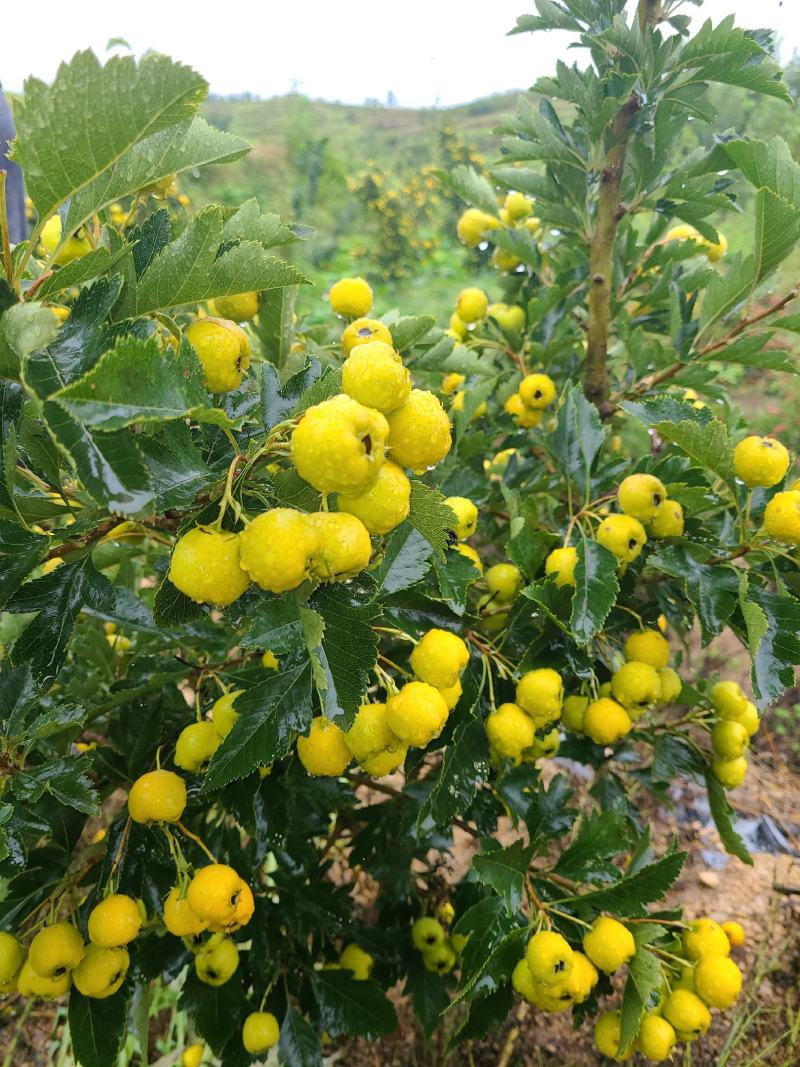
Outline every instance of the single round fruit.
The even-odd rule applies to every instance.
[[[463,639],[449,631],[435,628],[425,633],[416,645],[410,657],[410,665],[417,678],[437,688],[446,689],[454,686],[469,662],[470,655],[469,650]]]
[[[392,346],[381,341],[372,341],[353,348],[342,368],[342,391],[366,407],[388,414],[406,404],[412,387],[411,375]]]
[[[186,786],[182,778],[170,771],[160,769],[141,775],[133,784],[128,795],[128,812],[134,822],[147,824],[156,822],[175,823],[180,821],[187,802]]]
[[[535,736],[532,744],[523,754],[523,759],[527,761],[535,761],[541,758],[551,758],[556,755],[560,747],[560,733],[558,728],[553,728],[542,737]]]
[[[483,576],[483,564],[476,550],[470,545],[463,543],[459,543],[452,547],[457,552],[471,561],[477,571],[479,576]],[[472,582],[477,579],[471,579]]]
[[[520,384],[518,391],[523,403],[527,408],[538,411],[542,411],[552,404],[556,397],[556,385],[548,375],[541,373],[535,373],[525,376]]]
[[[731,680],[723,680],[716,683],[710,691],[710,697],[712,704],[721,717],[727,719],[736,717],[745,711],[747,699],[739,684]]]
[[[622,563],[629,563],[637,558],[647,540],[646,532],[641,522],[633,516],[622,514],[610,514],[602,521],[597,531],[597,542],[608,550]]]
[[[178,887],[174,887],[165,898],[163,913],[164,924],[169,932],[178,937],[193,937],[203,932],[208,926],[208,921],[199,917],[192,909],[186,896],[181,896],[181,891]]]
[[[278,594],[296,588],[310,576],[312,566],[323,545],[319,531],[307,513],[281,507],[272,509],[256,517],[240,535],[241,564],[251,579],[263,589]]]
[[[518,305],[508,305],[504,303],[496,303],[489,306],[487,314],[494,319],[504,332],[520,333],[525,328],[525,309]]]
[[[550,930],[541,930],[530,938],[526,947],[526,960],[534,981],[547,986],[551,986],[567,978],[573,967],[573,950],[562,935]]]
[[[229,980],[237,970],[239,963],[239,952],[236,944],[231,938],[226,938],[216,941],[212,938],[208,946],[203,948],[195,957],[195,970],[198,978],[205,983],[215,987],[219,987]]]
[[[464,341],[469,335],[469,328],[454,311],[450,317],[447,331],[455,340]],[[447,376],[453,379],[459,379],[458,385],[465,381],[465,376],[456,374]],[[447,393],[455,391],[454,389],[447,389],[443,387],[443,391]]]
[[[764,514],[764,529],[768,535],[779,542],[796,545],[800,544],[800,491],[794,490],[777,493],[767,504]]]
[[[642,662],[660,670],[668,665],[670,652],[669,645],[665,638],[657,631],[647,629],[631,633],[626,640],[624,647],[625,660]]]
[[[540,668],[525,673],[516,685],[516,702],[530,717],[538,728],[560,719],[563,700],[563,681],[557,672],[549,668]]]
[[[459,677],[453,686],[447,687],[437,687],[445,700],[448,710],[451,711],[456,707],[463,693],[463,688]]]
[[[528,966],[526,958],[522,958],[515,966],[512,972],[511,980],[513,989],[525,1000],[530,1003],[533,1003],[536,996],[536,989],[533,977]]]
[[[212,707],[211,713],[213,726],[221,738],[227,737],[238,719],[239,715],[234,706],[236,699],[242,694],[243,690],[231,690],[216,700]]]
[[[662,482],[653,475],[640,473],[631,475],[625,478],[620,485],[618,491],[618,502],[622,512],[644,522],[652,521],[656,516],[661,505],[667,499],[667,492]]]
[[[488,307],[488,298],[483,290],[473,287],[462,290],[459,294],[455,309],[456,313],[463,322],[469,325],[476,322],[485,317]]]
[[[531,215],[533,211],[533,201],[520,192],[512,191],[507,194],[504,201],[504,206],[508,212],[509,218],[513,223]]]
[[[493,266],[500,271],[505,272],[511,272],[516,270],[520,265],[522,261],[516,254],[506,251],[498,246],[494,248],[491,257],[491,261]]]
[[[633,1047],[629,1046],[619,1052],[621,1032],[621,1020],[620,1011],[606,1012],[599,1016],[594,1027],[594,1038],[597,1049],[604,1055],[617,1062],[624,1062],[631,1058]]]
[[[130,962],[129,952],[123,947],[102,947],[96,944],[90,944],[87,949],[83,958],[72,974],[74,985],[82,995],[95,999],[104,999],[111,996],[119,990],[126,977]]]
[[[273,1014],[268,1012],[259,1011],[250,1013],[245,1020],[242,1029],[242,1040],[245,1050],[252,1055],[258,1055],[273,1047],[279,1041],[279,1024],[277,1019]]]
[[[410,482],[402,468],[395,463],[387,460],[382,464],[375,480],[363,493],[354,495],[338,494],[337,499],[338,510],[356,516],[364,525],[371,535],[381,535],[390,532],[408,516],[410,508]]]
[[[28,959],[23,964],[17,977],[16,986],[18,992],[24,997],[36,997],[44,999],[55,999],[67,992],[71,984],[72,978],[72,972],[68,970],[53,978],[45,978],[37,975],[31,966]]]
[[[464,497],[448,497],[443,501],[444,505],[450,508],[454,513],[456,520],[452,528],[452,532],[459,541],[466,540],[476,532],[478,519],[478,508],[472,501]]]
[[[757,733],[760,726],[760,720],[757,708],[751,701],[745,699],[745,706],[741,711],[731,714],[721,714],[721,718],[740,723],[748,733],[748,737],[752,737]]]
[[[676,501],[667,499],[659,506],[654,516],[648,524],[648,531],[649,535],[658,539],[682,536],[684,531],[684,515],[682,505]]]
[[[561,715],[561,720],[565,728],[572,732],[579,733],[583,732],[584,723],[586,711],[589,703],[589,697],[582,695],[571,695],[564,699]]]
[[[517,567],[510,563],[498,563],[489,568],[486,573],[486,581],[489,591],[498,602],[508,604],[515,600],[523,584],[523,576]]]
[[[366,758],[360,762],[361,766],[366,773],[372,777],[378,778],[392,773],[402,766],[407,754],[407,746],[398,740],[396,745],[372,756]]]
[[[459,218],[456,228],[458,239],[467,247],[474,248],[481,244],[486,233],[499,227],[501,222],[495,217],[477,208],[467,208]]]
[[[298,474],[321,493],[335,492],[352,495],[363,493],[374,481],[382,465],[389,432],[389,424],[381,413],[342,393],[307,409],[292,434],[291,455]]]
[[[177,738],[174,760],[176,765],[183,770],[193,773],[197,773],[207,765],[221,743],[222,739],[214,723],[208,720],[204,720],[186,725]]]
[[[206,526],[197,526],[179,538],[174,547],[170,562],[168,576],[173,585],[195,602],[208,603],[224,606],[231,604],[249,587],[249,577],[240,564],[240,537],[233,532],[215,530]]]
[[[659,675],[656,669],[647,663],[633,660],[629,660],[611,676],[611,691],[614,698],[627,709],[634,721],[661,698],[661,685]]]
[[[339,777],[353,758],[346,741],[345,735],[339,727],[324,716],[318,716],[313,719],[307,736],[298,736],[297,741],[297,752],[301,763],[308,773],[314,776]]]
[[[554,578],[557,587],[574,586],[575,582],[574,572],[577,561],[577,549],[571,545],[552,550],[545,560],[545,574]]]
[[[744,781],[748,768],[748,762],[743,756],[727,760],[715,760],[712,764],[712,772],[715,778],[727,789],[735,789]]]
[[[332,285],[329,294],[329,300],[333,312],[346,318],[358,318],[367,315],[373,305],[373,292],[368,283],[362,277],[343,278]]]
[[[632,934],[622,923],[608,916],[600,916],[593,924],[591,929],[583,936],[583,948],[590,961],[598,968],[608,974],[612,974],[621,968],[636,953],[636,945]]]
[[[504,409],[514,420],[518,427],[523,428],[534,428],[539,425],[543,417],[543,412],[539,410],[527,407],[524,403],[519,393],[514,393],[508,397],[504,403]]]
[[[411,936],[414,947],[420,951],[424,951],[445,942],[445,932],[440,922],[434,918],[422,917],[413,924]]]
[[[566,990],[574,1003],[581,1003],[587,999],[599,979],[598,971],[585,954],[574,950],[573,955],[573,966],[566,982]]]
[[[674,989],[663,1005],[663,1016],[674,1028],[679,1034],[684,1035],[686,1040],[691,1040],[705,1033],[711,1024],[711,1017],[707,1007],[697,994],[685,989]]]
[[[665,667],[658,670],[659,679],[661,687],[661,695],[660,699],[662,703],[670,703],[674,701],[679,697],[682,690],[682,681],[679,674],[673,668]]]
[[[205,1054],[205,1047],[203,1044],[195,1043],[185,1047],[181,1055],[181,1067],[199,1067]]]
[[[431,685],[420,681],[412,681],[403,686],[398,692],[391,695],[387,701],[387,723],[395,735],[407,746],[424,747],[441,733],[449,714],[446,701],[440,692]]]
[[[704,955],[695,966],[694,981],[696,992],[709,1007],[726,1010],[732,1006],[739,997],[742,987],[742,973],[736,964],[726,955]]]
[[[504,703],[490,713],[485,722],[485,729],[492,749],[502,757],[517,760],[521,757],[523,751],[529,748],[534,743],[535,729],[533,721],[516,703]]]
[[[0,988],[9,983],[15,983],[16,977],[25,960],[25,952],[19,940],[12,934],[5,931],[0,931]]]
[[[648,1014],[642,1020],[636,1042],[637,1049],[647,1059],[653,1062],[662,1062],[670,1058],[671,1053],[677,1039],[675,1031],[672,1025],[660,1015]]]
[[[46,979],[58,978],[66,972],[74,970],[82,959],[85,949],[83,940],[77,929],[68,922],[56,922],[40,930],[31,941],[28,954],[28,962],[36,975]]]
[[[441,974],[447,974],[452,970],[456,963],[456,955],[451,946],[446,942],[444,942],[422,952],[423,964],[426,969],[434,973]]]
[[[435,465],[449,453],[452,442],[449,419],[439,400],[432,392],[416,389],[412,389],[406,404],[388,417],[389,433],[389,449],[392,460],[401,466],[420,473]]]
[[[746,942],[746,934],[742,925],[735,921],[728,921],[721,924],[721,927],[725,933],[732,948],[742,947]]]
[[[632,721],[626,709],[614,700],[606,697],[602,697],[590,703],[586,710],[584,718],[583,732],[593,740],[596,744],[604,746],[614,745],[629,733],[632,728]]]
[[[236,913],[245,894],[246,884],[234,869],[227,865],[213,862],[202,868],[195,873],[189,884],[186,898],[191,909],[198,918],[210,924],[226,925],[236,921]]]
[[[138,937],[142,924],[142,913],[136,900],[124,894],[110,894],[93,908],[88,919],[88,933],[90,941],[94,944],[107,949],[126,945]]]
[[[750,487],[771,487],[779,483],[785,475],[790,463],[789,453],[781,443],[773,438],[761,437],[753,435],[742,440],[734,449],[734,469],[737,477]]]
[[[213,298],[213,313],[225,319],[238,323],[254,319],[259,312],[259,292],[247,292],[233,295]]]
[[[344,734],[347,745],[354,758],[360,762],[399,744],[398,740],[386,722],[386,703],[370,703],[361,705],[350,729]]]
[[[722,720],[714,725],[711,731],[711,743],[717,757],[724,761],[736,760],[741,757],[748,743],[749,739],[746,729],[738,722],[730,720]]]
[[[366,980],[370,977],[374,964],[374,960],[372,956],[355,943],[351,943],[344,948],[339,959],[340,966],[344,969],[350,971],[354,979],[358,981]]]
[[[350,323],[343,332],[341,342],[345,355],[349,356],[353,348],[359,345],[374,341],[379,341],[391,346],[394,344],[390,330],[384,324],[377,320],[366,318],[359,318]]]
[[[715,921],[709,918],[700,918],[690,923],[689,929],[682,934],[682,942],[684,953],[689,960],[696,961],[707,955],[727,955],[730,950],[730,945],[722,927]]]
[[[191,344],[202,366],[207,389],[212,393],[222,393],[231,391],[239,387],[245,377],[250,364],[251,350],[247,334],[235,322],[222,318],[207,317],[193,321],[186,329],[185,335]]]
[[[312,575],[327,581],[338,581],[350,578],[364,570],[369,563],[372,552],[372,545],[369,533],[359,518],[347,513],[320,512],[310,516],[310,520],[318,529],[321,539],[321,549],[312,567]]]
[[[453,394],[463,385],[466,380],[465,375],[454,372],[452,372],[445,375],[442,380],[441,390],[447,395]]]

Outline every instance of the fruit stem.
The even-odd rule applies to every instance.
[[[218,863],[217,859],[211,852],[199,836],[190,831],[182,822],[178,821],[175,825],[186,836],[201,848],[205,855],[209,858],[212,863]]]

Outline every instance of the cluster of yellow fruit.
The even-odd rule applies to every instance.
[[[583,938],[583,952],[574,950],[562,935],[552,930],[539,930],[528,941],[525,954],[512,971],[512,986],[522,998],[546,1012],[559,1012],[581,1003],[589,997],[599,978],[598,969],[610,975],[619,969],[635,954],[635,942],[628,929],[615,919],[601,915]]]
[[[714,756],[712,772],[717,780],[727,789],[734,789],[744,781],[748,767],[748,762],[745,754],[752,738],[759,730],[760,720],[757,708],[746,696],[737,682],[723,679],[711,688],[710,698],[720,720],[712,726],[710,735]]]
[[[787,473],[790,463],[790,455],[782,443],[773,438],[751,435],[739,442],[734,450],[734,468],[736,475],[750,488],[771,488],[779,484]],[[768,536],[782,543],[794,545],[800,544],[800,479],[794,481],[788,489],[776,493],[766,505],[763,518],[763,529]]]
[[[469,248],[477,248],[486,242],[496,244],[491,256],[492,264],[499,270],[505,272],[515,271],[521,264],[520,258],[512,252],[507,251],[498,245],[493,235],[498,231],[520,229],[528,232],[532,237],[537,238],[541,235],[542,229],[541,221],[534,215],[535,204],[534,199],[515,190],[506,195],[496,215],[474,208],[467,208],[459,218],[456,229],[459,240]]]
[[[555,755],[559,748],[560,736],[556,724],[561,717],[563,705],[563,682],[559,673],[549,667],[526,672],[516,684],[515,702],[507,702],[492,710],[485,721],[485,728],[492,757],[510,759],[517,763],[522,761],[531,762],[543,757]]]
[[[665,485],[654,475],[641,473],[628,476],[619,485],[617,498],[621,513],[607,515],[599,525],[596,535],[597,541],[615,556],[623,566],[637,559],[649,536],[658,539],[682,536],[684,527],[684,516],[682,507],[679,502],[669,499]]]
[[[594,1030],[596,1046],[601,1053],[617,1062],[628,1061],[636,1050],[651,1062],[662,1062],[671,1058],[674,1046],[679,1041],[690,1043],[706,1033],[712,1022],[710,1009],[727,1010],[736,1002],[742,990],[742,973],[730,957],[731,948],[744,945],[746,933],[737,922],[727,922],[720,925],[710,918],[702,918],[692,922],[682,935],[683,954],[691,963],[667,974],[657,1006],[642,1018],[637,1036],[630,1045],[620,1048],[621,1028],[621,1012],[609,1010],[598,1017]]]
[[[441,975],[449,973],[454,968],[467,940],[467,936],[447,931],[445,927],[449,925],[454,915],[452,905],[446,904],[439,908],[439,919],[431,917],[423,917],[415,921],[412,927],[411,936],[414,947],[421,953],[424,966],[427,970]]]
[[[524,376],[516,392],[511,394],[504,403],[505,410],[520,428],[533,428],[539,425],[547,408],[553,403],[556,397],[556,387],[552,379],[544,373],[534,373]]]

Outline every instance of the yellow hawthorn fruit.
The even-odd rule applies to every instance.
[[[525,1000],[530,1003],[533,1003],[536,996],[536,990],[534,981],[527,963],[527,959],[523,957],[515,966],[512,972],[511,979],[513,989]]]
[[[111,996],[119,990],[126,977],[130,962],[129,952],[123,947],[103,947],[90,943],[80,963],[71,974],[75,986],[82,995],[95,999],[104,999]]]
[[[711,742],[716,756],[720,759],[726,761],[734,760],[742,756],[748,744],[749,739],[747,731],[741,723],[731,720],[722,720],[714,725],[711,731]]]
[[[624,647],[625,660],[646,663],[659,670],[668,665],[670,652],[669,645],[665,638],[658,632],[650,629],[644,629],[630,634],[626,640]]]
[[[504,201],[504,207],[508,212],[510,220],[514,222],[519,221],[531,215],[533,211],[533,201],[522,193],[516,191],[512,191],[507,194]]]
[[[582,695],[571,695],[564,699],[561,715],[561,720],[565,728],[572,732],[579,733],[583,732],[584,721],[586,712],[589,702],[589,697]]]
[[[445,900],[437,909],[437,917],[444,925],[449,925],[453,922],[456,913],[454,907],[451,902]]]
[[[350,971],[355,980],[362,981],[370,977],[374,964],[374,958],[354,942],[345,947],[340,956],[339,963],[343,969]]]
[[[417,643],[410,657],[410,665],[417,678],[437,688],[446,689],[454,685],[469,662],[469,650],[463,639],[449,631],[433,628],[425,633]]]
[[[389,448],[391,459],[402,467],[421,473],[439,462],[449,453],[452,442],[449,418],[437,397],[431,392],[413,388],[406,404],[388,417],[389,431]]]
[[[463,543],[459,543],[453,547],[455,551],[469,559],[477,570],[479,575],[483,575],[483,564],[476,550],[470,545]]]
[[[757,708],[751,701],[745,700],[744,709],[726,714],[719,713],[721,718],[740,723],[746,730],[749,738],[753,736],[757,733],[760,726],[760,720]]]
[[[63,246],[53,260],[53,265],[64,266],[76,259],[81,257],[92,250],[92,246],[85,236],[73,234],[64,242]],[[60,215],[53,215],[44,225],[41,234],[39,255],[51,255],[62,241],[62,221]]]
[[[225,319],[238,323],[254,319],[259,312],[259,292],[245,292],[228,296],[218,297],[213,300],[213,314]]]
[[[252,1055],[259,1055],[271,1048],[278,1042],[280,1029],[277,1018],[270,1012],[257,1011],[249,1014],[246,1018],[242,1028],[242,1040],[245,1050]]]
[[[738,478],[750,487],[770,487],[779,483],[785,475],[790,461],[789,453],[780,442],[772,438],[751,435],[739,442],[734,449],[734,469]]]
[[[164,924],[169,932],[178,937],[193,937],[203,932],[208,926],[208,921],[199,917],[192,909],[186,896],[182,896],[180,888],[176,886],[171,889],[164,902],[163,915]]]
[[[636,1040],[636,1048],[644,1057],[652,1062],[662,1062],[669,1059],[673,1048],[677,1040],[675,1031],[672,1025],[660,1015],[648,1014],[642,1020]]]
[[[523,760],[530,761],[535,761],[541,758],[553,758],[557,753],[560,746],[560,733],[558,728],[553,728],[542,737],[535,736],[532,744],[522,755]]]
[[[742,973],[736,964],[726,955],[705,955],[700,959],[695,968],[694,978],[695,990],[700,997],[709,1007],[726,1010],[732,1006],[739,997],[742,987]]]
[[[35,973],[28,959],[23,964],[17,977],[16,984],[17,991],[24,997],[36,997],[49,1000],[58,998],[69,990],[72,979],[72,971],[66,970],[56,977],[46,978]]]
[[[421,952],[445,942],[445,932],[440,922],[434,918],[422,917],[413,924],[411,935],[414,947]]]
[[[461,320],[468,325],[476,322],[485,317],[488,307],[488,299],[484,291],[474,287],[464,289],[460,292],[456,304],[455,311]]]
[[[764,529],[768,535],[779,542],[796,545],[800,543],[800,491],[794,490],[777,493],[768,503],[764,512]]]
[[[0,992],[13,992],[16,986],[16,978],[25,960],[25,952],[19,940],[11,933],[4,931],[0,931]]]
[[[339,394],[306,410],[291,437],[291,455],[298,474],[321,493],[335,492],[354,495],[362,493],[372,484],[382,465],[389,431],[389,427],[383,414],[365,406],[345,394]]]
[[[182,1051],[180,1063],[182,1067],[199,1067],[205,1054],[205,1045],[197,1043],[188,1046]]]
[[[320,533],[308,514],[287,508],[274,508],[255,518],[240,535],[240,557],[242,567],[253,581],[263,589],[279,594],[297,587],[309,577],[314,562],[322,546]]]
[[[85,951],[83,939],[77,929],[68,922],[56,922],[41,929],[34,937],[29,947],[28,961],[35,974],[43,978],[55,978],[77,967]]]
[[[439,974],[447,974],[452,970],[456,963],[456,954],[448,943],[444,942],[422,952],[423,964],[427,970]]]
[[[313,776],[321,776],[336,777],[342,774],[352,759],[343,730],[324,716],[318,716],[313,719],[307,736],[297,736],[297,751],[299,759],[307,772]]]
[[[475,248],[483,241],[485,233],[499,227],[501,222],[493,216],[476,208],[467,208],[458,219],[456,230],[458,238],[466,247]]]
[[[515,393],[508,397],[504,404],[504,410],[512,417],[519,428],[533,428],[539,425],[543,417],[543,412],[535,409],[529,408],[525,405],[519,393]]]
[[[552,404],[556,396],[556,385],[548,375],[541,373],[535,373],[525,376],[520,384],[518,391],[523,403],[527,408],[537,411],[542,411]]]
[[[203,368],[206,385],[210,393],[224,393],[238,388],[245,376],[250,364],[251,350],[247,334],[235,322],[222,318],[207,317],[193,321],[186,329],[184,333],[190,342]]]
[[[344,735],[348,747],[353,757],[360,762],[398,744],[398,740],[387,724],[385,703],[375,703],[361,704],[351,727]]]
[[[378,778],[390,774],[402,766],[406,758],[408,746],[404,745],[399,740],[395,746],[377,753],[361,761],[361,766],[366,773],[372,777]]]
[[[345,355],[349,356],[353,348],[359,345],[374,341],[380,341],[390,346],[394,343],[390,330],[380,321],[367,318],[359,318],[350,323],[343,332],[341,342]]]
[[[89,916],[87,925],[89,938],[93,944],[107,948],[120,947],[128,944],[138,936],[142,925],[142,915],[139,904],[130,896],[115,893],[106,897],[93,908]]]
[[[337,497],[337,506],[340,512],[346,512],[359,518],[371,535],[378,535],[388,533],[403,521],[408,515],[410,508],[410,483],[402,468],[387,459],[381,466],[376,479],[363,493],[352,495],[339,493]]]
[[[522,221],[522,228],[531,233],[534,237],[538,237],[541,233],[542,229],[541,219],[535,216],[530,216]],[[544,256],[543,256],[543,263],[545,258]]]
[[[526,946],[526,960],[534,981],[542,985],[551,986],[566,979],[572,970],[574,957],[573,950],[561,934],[548,930],[541,930],[530,938]]]
[[[63,557],[55,557],[50,559],[45,560],[41,568],[43,576],[44,575],[50,574],[64,563]]]
[[[240,554],[241,544],[239,535],[226,531],[218,531],[206,526],[196,526],[178,539],[172,553],[168,574],[169,580],[183,593],[195,602],[226,606],[235,601],[249,586],[249,577],[242,568]]]
[[[331,286],[329,293],[329,300],[333,312],[343,317],[356,319],[367,315],[373,305],[373,292],[367,281],[360,277],[354,278],[342,278]]]
[[[665,243],[675,240],[692,240],[701,245],[704,240],[695,227],[687,223],[681,223],[669,229],[664,238]]]
[[[500,563],[492,565],[486,572],[486,581],[489,591],[498,602],[508,604],[515,600],[523,584],[522,574],[516,566],[510,563]]]
[[[456,520],[452,530],[458,540],[462,541],[467,539],[474,534],[477,528],[478,516],[478,508],[472,501],[464,497],[453,496],[446,499],[442,502],[454,512]]]
[[[186,787],[182,778],[171,771],[160,769],[142,775],[134,781],[128,796],[128,809],[130,817],[134,822],[147,824],[157,822],[175,823],[180,821],[187,802]]]
[[[494,248],[491,258],[492,265],[501,272],[511,272],[516,270],[522,262],[516,254],[503,250],[499,246]]]
[[[607,697],[602,697],[588,705],[584,718],[583,732],[593,740],[596,744],[606,746],[615,744],[628,734],[632,727],[632,721],[626,709],[614,700]]]
[[[600,916],[593,924],[591,929],[583,936],[583,948],[590,961],[599,969],[608,974],[612,974],[621,968],[636,952],[636,945],[632,934],[622,923],[608,916]]]
[[[222,739],[213,722],[205,720],[186,725],[177,738],[174,759],[176,766],[183,770],[193,773],[197,773],[207,765],[221,743]]]
[[[721,680],[714,685],[709,693],[711,702],[720,717],[725,719],[734,718],[742,714],[746,710],[747,698],[738,683],[732,680]]]
[[[247,885],[233,868],[224,864],[212,863],[198,870],[194,875],[189,884],[186,898],[191,909],[200,919],[212,924],[224,925],[233,921]]]
[[[684,515],[682,505],[677,501],[668,499],[662,502],[657,509],[654,516],[649,522],[647,527],[649,535],[658,539],[682,536],[684,531]]]
[[[730,920],[721,924],[722,929],[725,933],[732,948],[742,947],[746,942],[746,934],[742,925],[735,921]]]
[[[489,306],[488,311],[489,316],[493,317],[503,331],[510,332],[521,332],[525,326],[525,311],[520,305],[509,305],[502,303],[497,303]]]
[[[662,482],[653,475],[640,473],[628,476],[621,483],[618,490],[618,502],[623,513],[645,522],[651,521],[657,513],[660,506],[667,498],[667,492]]]
[[[597,692],[599,697],[611,697],[611,685],[610,681],[607,681],[598,686]]]
[[[237,945],[231,938],[225,938],[215,942],[213,937],[211,943],[200,950],[195,956],[194,964],[197,977],[206,984],[216,987],[221,986],[231,978],[238,968],[239,962],[239,954]]]
[[[213,932],[222,932],[231,933],[248,924],[254,915],[255,903],[252,891],[247,883],[242,880],[235,910],[232,917],[226,921],[210,922],[208,929]]]
[[[712,764],[712,772],[715,778],[727,789],[735,789],[744,781],[748,768],[748,761],[741,755],[740,757],[728,760],[715,760]]]
[[[535,731],[533,720],[516,704],[508,702],[502,704],[489,714],[485,722],[485,730],[492,749],[504,758],[518,760],[526,749],[530,748],[534,741]]]
[[[661,685],[658,672],[649,664],[633,660],[629,660],[611,676],[611,691],[614,698],[627,709],[634,721],[661,698]]]
[[[672,667],[665,667],[658,670],[658,674],[661,687],[661,695],[660,700],[664,703],[671,703],[679,697],[682,689],[682,682],[679,674]]]
[[[629,563],[637,558],[647,540],[645,529],[639,520],[632,516],[621,514],[611,514],[606,517],[598,528],[596,537],[599,544],[608,550],[622,563]]]
[[[448,940],[450,945],[457,956],[461,955],[469,939],[469,935],[451,933]]]
[[[448,327],[448,333],[453,336],[455,340],[464,341],[469,335],[470,330],[468,326],[459,316],[455,311],[450,316]],[[463,375],[450,375],[451,378],[459,378],[462,383],[465,379]],[[451,392],[455,390],[443,390],[446,392]]]
[[[447,687],[438,687],[441,694],[445,700],[448,710],[451,711],[455,708],[459,701],[463,692],[463,688],[459,677],[453,686]]]
[[[261,664],[265,669],[272,670],[278,670],[280,666],[280,661],[272,650],[265,650],[261,657]]]
[[[551,550],[545,561],[545,574],[554,578],[555,584],[559,587],[575,585],[575,579],[574,572],[577,561],[577,549],[571,545]]]
[[[412,389],[411,375],[392,346],[380,340],[354,346],[342,368],[342,391],[366,407],[388,414],[405,404]]]
[[[455,393],[466,380],[465,375],[454,372],[445,375],[442,380],[441,390],[447,395]]]
[[[581,1003],[586,1000],[597,983],[599,978],[598,972],[594,965],[584,953],[573,951],[573,964],[572,969],[566,981],[565,989],[573,1003]]]
[[[525,673],[516,685],[516,703],[522,708],[538,727],[557,721],[560,716],[563,700],[563,681],[557,672],[549,668],[540,668]]]
[[[234,707],[237,697],[242,694],[243,690],[231,690],[216,700],[211,709],[213,727],[222,739],[228,736],[239,716]]]
[[[310,516],[310,521],[317,527],[321,540],[321,547],[312,567],[312,575],[327,581],[339,581],[352,577],[365,569],[369,563],[372,551],[372,545],[369,534],[362,521],[353,515],[343,512],[320,512]]]
[[[689,929],[682,933],[682,943],[685,956],[692,961],[696,961],[707,955],[727,955],[731,949],[723,929],[717,922],[709,918],[705,917],[690,922]]]
[[[412,681],[403,686],[397,693],[391,695],[387,701],[387,721],[390,728],[399,739],[407,746],[424,747],[441,733],[449,714],[446,701],[438,689],[429,684],[419,681]]]
[[[594,1038],[597,1049],[605,1056],[617,1062],[624,1062],[631,1058],[633,1046],[629,1046],[619,1052],[619,1046],[621,1034],[621,1017],[619,1011],[602,1013],[596,1020],[594,1028]]]
[[[696,993],[683,989],[674,989],[663,1005],[663,1016],[674,1028],[681,1039],[689,1041],[704,1034],[709,1028],[711,1021],[711,1016],[705,1004]]]
[[[728,242],[726,236],[720,231],[717,232],[718,240],[716,243],[706,240],[703,241],[706,251],[706,255],[709,262],[714,263],[718,262],[726,253],[728,248]]]

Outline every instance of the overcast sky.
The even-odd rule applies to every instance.
[[[416,106],[460,103],[503,90],[526,87],[553,68],[556,56],[567,58],[564,33],[506,36],[520,13],[534,11],[533,0],[288,0],[252,2],[228,0],[223,4],[171,3],[166,0],[138,0],[131,6],[100,0],[77,0],[65,7],[64,0],[37,0],[36,5],[5,0],[0,18],[0,80],[7,89],[19,90],[28,73],[51,81],[59,62],[86,46],[104,57],[109,38],[124,37],[137,55],[151,48],[190,64],[208,79],[212,92],[225,95],[248,91],[264,97],[285,93],[293,87],[312,97],[358,103],[369,97],[384,100],[391,90],[401,105]],[[784,60],[800,45],[800,5],[797,0],[706,0],[696,17],[719,19],[735,9],[738,23],[747,28],[768,26],[778,30]],[[698,11],[687,1],[686,13]]]

